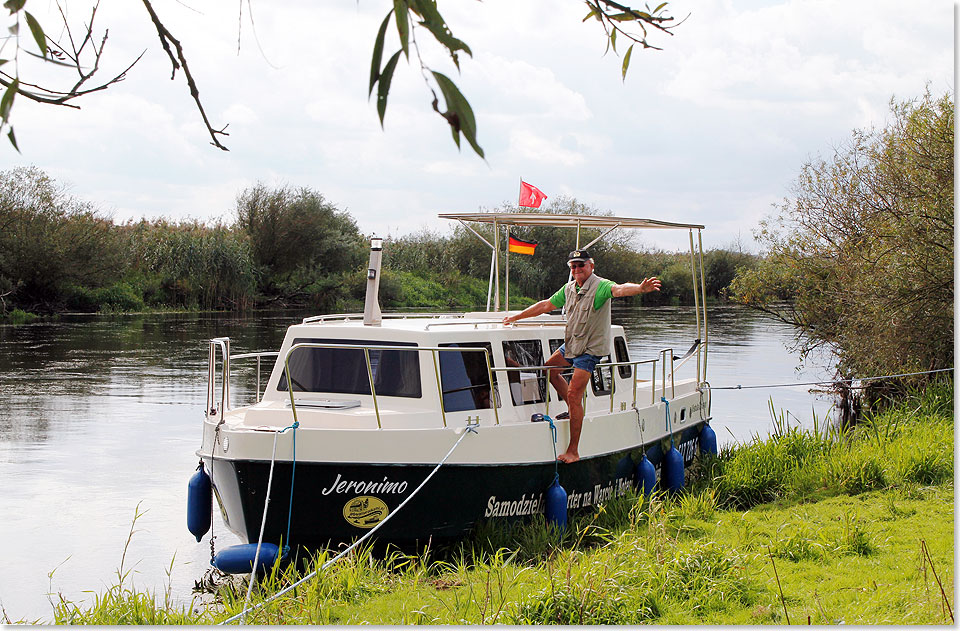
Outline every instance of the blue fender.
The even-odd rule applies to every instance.
[[[222,572],[229,574],[240,574],[251,573],[256,555],[257,547],[256,543],[234,545],[224,549],[217,553],[211,563],[215,567]],[[271,567],[280,557],[280,550],[277,545],[270,543],[261,543],[257,570],[261,571]]]
[[[653,464],[644,453],[640,462],[636,467],[636,475],[637,485],[642,491],[645,497],[649,497],[652,493],[656,484],[656,472]]]
[[[546,493],[545,504],[545,515],[547,523],[555,525],[562,530],[565,526],[567,522],[567,501],[568,495],[564,488],[559,484],[559,480],[555,479],[553,483],[548,489]]]
[[[211,528],[211,504],[212,500],[211,485],[211,480],[204,468],[202,460],[195,473],[188,482],[187,503],[187,528],[196,538],[198,543],[202,538]]]
[[[679,492],[684,487],[684,461],[682,456],[676,447],[671,447],[665,454],[661,464],[661,484],[669,492],[674,493]]]
[[[709,454],[718,455],[717,437],[715,432],[708,424],[704,424],[699,435],[699,450],[701,454]]]

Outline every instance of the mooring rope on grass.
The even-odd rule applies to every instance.
[[[250,579],[248,584],[244,606],[245,610],[248,605],[251,597],[252,587],[259,562],[265,527],[270,500],[272,483],[276,458],[277,438],[288,430],[293,429],[293,453],[291,483],[286,539],[281,542],[285,545],[280,553],[280,558],[285,557],[289,548],[289,537],[292,513],[292,508],[296,463],[296,431],[299,426],[299,422],[295,420],[293,424],[274,434],[273,450],[270,467],[265,502],[260,531],[257,543]]]
[[[829,386],[839,383],[844,383],[851,384],[857,381],[864,382],[912,376],[916,376],[954,371],[953,367],[948,368],[917,372],[897,374],[892,375],[823,381],[792,383],[749,385],[723,386],[710,386],[709,390],[731,390],[754,389],[798,386],[813,385]]]
[[[315,576],[320,572],[339,560],[363,542],[369,538],[382,526],[403,508],[427,483],[446,462],[467,435],[471,433],[477,433],[476,428],[467,426],[460,437],[443,458],[409,496],[372,529],[336,556],[328,561],[321,567],[260,603],[251,608],[245,607],[243,611],[219,623],[219,625],[224,625],[245,617],[246,615],[263,607]]]

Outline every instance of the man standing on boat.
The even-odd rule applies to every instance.
[[[558,456],[558,460],[567,463],[579,461],[578,447],[584,413],[583,396],[596,364],[611,351],[611,298],[637,295],[660,290],[661,282],[656,277],[646,278],[640,283],[617,284],[594,274],[594,261],[587,250],[575,250],[568,255],[568,264],[573,279],[549,298],[536,303],[517,314],[505,316],[503,324],[511,324],[521,319],[537,316],[566,306],[567,320],[564,342],[547,361],[545,365],[558,367],[549,371],[550,382],[567,405],[569,416],[570,442],[565,452]],[[575,368],[569,384],[560,373],[571,365]]]

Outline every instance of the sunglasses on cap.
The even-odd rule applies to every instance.
[[[569,267],[572,269],[577,268],[581,268],[585,266],[585,262],[575,261],[569,263]]]

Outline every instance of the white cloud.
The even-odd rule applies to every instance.
[[[234,103],[227,108],[224,112],[222,118],[226,120],[230,121],[231,125],[238,126],[248,126],[260,122],[260,118],[254,110],[245,104],[239,103]]]
[[[589,121],[593,116],[582,94],[570,88],[560,81],[551,69],[536,66],[520,60],[508,60],[498,55],[479,54],[477,58],[478,68],[469,81],[482,100],[494,104],[488,109],[494,116],[517,118],[528,116],[542,117],[552,121]]]
[[[561,139],[543,137],[526,130],[514,130],[510,137],[509,152],[522,159],[536,160],[547,165],[575,166],[583,164],[585,158],[581,152],[563,146]]]

